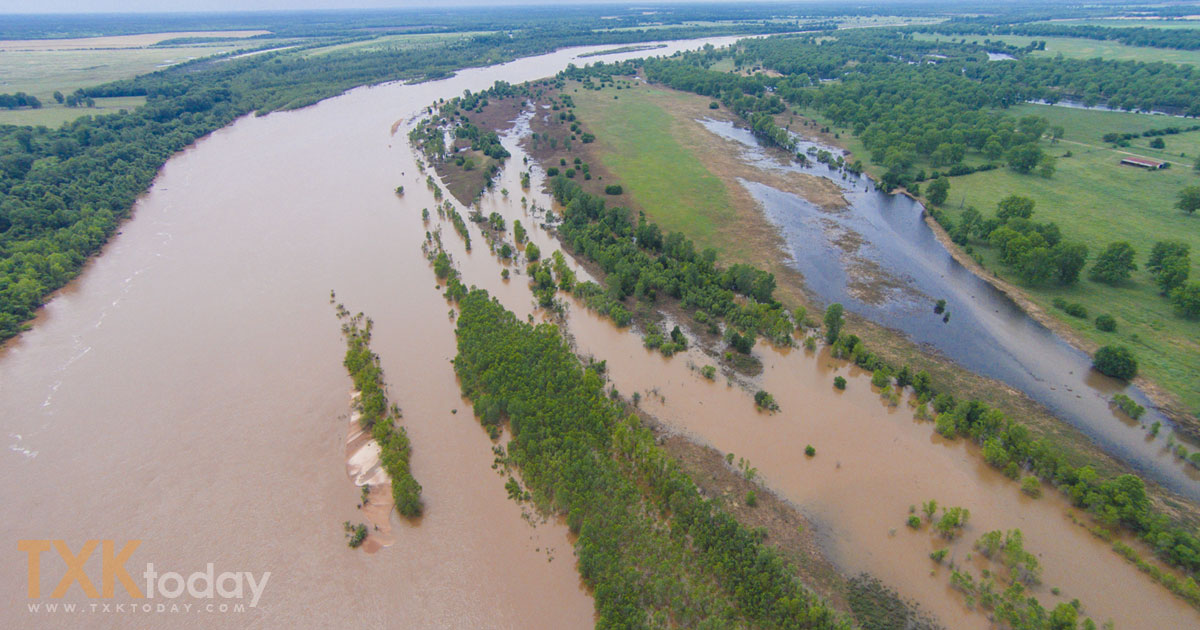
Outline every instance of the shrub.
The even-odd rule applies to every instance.
[[[714,100],[715,101],[711,101],[708,107],[713,110],[719,109],[719,104],[718,102]]]
[[[1112,402],[1127,415],[1131,418],[1135,420],[1139,419],[1145,413],[1146,409],[1128,396],[1122,393],[1114,394]]]
[[[758,390],[754,396],[755,405],[761,409],[772,411],[778,410],[779,408],[772,395],[764,390]]]
[[[1108,332],[1112,332],[1116,330],[1116,323],[1115,318],[1107,314],[1103,314],[1096,317],[1095,324],[1098,330]]]
[[[1112,377],[1124,380],[1132,379],[1137,373],[1137,362],[1131,351],[1126,346],[1112,345],[1100,347],[1093,357],[1093,367],[1103,374]]]
[[[753,490],[747,492],[745,499],[746,505],[750,507],[755,507],[757,504],[757,499],[756,492]]]
[[[526,257],[530,262],[534,262],[540,259],[540,249],[533,243],[531,243],[526,246],[525,253]]]
[[[556,177],[559,173],[559,169],[556,167],[551,167],[547,169],[547,177]]]
[[[845,390],[847,382],[845,378],[841,376],[836,376],[833,381],[834,387],[840,390]]]
[[[711,365],[707,365],[701,368],[701,373],[704,378],[708,380],[714,380],[716,373],[716,367]]]
[[[1065,306],[1064,311],[1069,315],[1079,318],[1086,319],[1088,315],[1086,308],[1078,303],[1072,303]]]
[[[621,185],[615,184],[605,186],[605,193],[609,195],[620,195],[623,193],[623,189]]]
[[[920,517],[914,514],[909,516],[906,523],[909,528],[916,529],[920,529],[921,521]]]
[[[1024,477],[1021,483],[1021,491],[1032,497],[1038,498],[1042,495],[1040,480],[1034,475]]]
[[[812,445],[806,445],[805,450],[805,455],[809,457],[815,456],[816,450]]]

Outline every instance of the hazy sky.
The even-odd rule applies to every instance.
[[[520,0],[0,0],[0,13],[75,13],[144,12],[283,10],[426,7],[433,6],[468,6],[510,4],[541,4],[545,5],[572,4],[629,4],[637,0]],[[641,0],[642,4],[652,3],[661,4],[672,0]]]

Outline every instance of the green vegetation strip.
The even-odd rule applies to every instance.
[[[595,594],[598,628],[661,628],[709,624],[764,628],[849,628],[826,605],[800,584],[793,569],[762,543],[762,535],[749,530],[700,495],[695,485],[657,445],[649,431],[605,395],[602,377],[581,365],[554,326],[525,324],[479,289],[462,295],[457,328],[458,354],[453,362],[465,395],[473,400],[475,412],[485,426],[494,426],[507,417],[513,436],[508,451],[535,500],[543,508],[566,515],[570,530],[577,535],[576,549],[580,573]]]
[[[422,515],[422,505],[420,497],[422,488],[410,472],[411,445],[404,427],[398,424],[401,414],[399,407],[388,403],[379,356],[370,349],[372,321],[359,315],[351,317],[340,307],[338,315],[346,320],[342,328],[347,344],[344,363],[360,396],[357,405],[361,415],[359,419],[360,426],[371,430],[372,436],[381,448],[380,463],[391,479],[393,498],[397,511],[404,516],[412,518]]]

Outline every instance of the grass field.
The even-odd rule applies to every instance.
[[[115,97],[95,99],[96,104],[95,108],[68,108],[53,102],[43,103],[43,108],[36,109],[0,110],[0,124],[58,127],[65,122],[70,122],[82,116],[116,113],[123,109],[131,111],[145,102],[145,97]]]
[[[0,51],[0,67],[4,68],[0,78],[0,92],[11,93],[21,91],[37,96],[43,103],[53,103],[52,95],[55,89],[66,94],[78,89],[154,71],[170,65],[191,59],[235,50],[247,46],[243,44],[225,44],[154,48],[141,48],[90,50],[16,51]]]
[[[1149,115],[1093,111],[1026,104],[1014,109],[1014,114],[1036,113],[1064,126],[1067,134],[1059,144],[1046,147],[1051,155],[1061,156],[1070,150],[1072,157],[1058,159],[1056,175],[1051,180],[1003,169],[953,178],[947,210],[954,221],[963,207],[973,206],[990,216],[999,200],[1010,194],[1019,194],[1036,200],[1035,220],[1057,222],[1067,239],[1085,242],[1094,254],[1113,241],[1128,240],[1137,251],[1139,267],[1143,267],[1154,241],[1169,239],[1183,240],[1192,246],[1191,278],[1200,278],[1200,216],[1189,216],[1173,207],[1178,191],[1185,186],[1200,184],[1200,177],[1187,166],[1154,172],[1118,164],[1124,154],[1101,143],[1098,137],[1107,131],[1148,129],[1182,121]],[[1110,287],[1083,278],[1075,287],[1023,287],[1035,302],[1096,344],[1123,343],[1136,350],[1143,374],[1177,394],[1194,414],[1200,405],[1200,323],[1179,319],[1142,268],[1124,286]],[[1186,147],[1188,155],[1200,154],[1200,131],[1167,137],[1168,152]],[[1090,319],[1073,318],[1050,306],[1055,297],[1085,305]],[[1012,282],[992,249],[974,242],[973,249],[982,255],[986,266]],[[1118,330],[1109,334],[1094,328],[1094,317],[1105,312],[1118,320]],[[1148,140],[1139,139],[1126,151],[1159,158],[1164,153],[1142,149]]]
[[[729,244],[720,242],[722,230],[736,218],[726,187],[699,158],[684,146],[677,121],[661,106],[665,100],[687,98],[677,93],[645,87],[634,89],[571,92],[581,119],[594,131],[604,167],[619,179],[622,186],[646,208],[653,208],[653,217],[665,231],[681,231],[691,236],[699,248],[711,246],[727,249]]]
[[[1185,128],[1195,125],[1200,121],[1169,116],[1095,110],[1082,111],[1066,107],[1030,104],[1025,104],[1008,109],[1013,116],[1035,115],[1047,118],[1051,125],[1061,125],[1068,131],[1067,140],[1104,147],[1102,137],[1109,132],[1128,133],[1140,133],[1150,130],[1171,127]],[[1131,141],[1131,146],[1122,150],[1159,160],[1171,161],[1175,167],[1191,168],[1196,158],[1200,157],[1200,130],[1162,137],[1166,145],[1162,150],[1149,147],[1151,138],[1136,138]]]
[[[1042,51],[1035,51],[1033,55],[1053,57],[1060,54],[1067,58],[1088,59],[1099,57],[1108,60],[1153,62],[1160,61],[1179,64],[1200,65],[1200,51],[1189,51],[1147,47],[1129,46],[1113,41],[1107,41],[1079,38],[1057,37],[1033,37],[1010,35],[974,36],[956,36],[936,35],[917,33],[914,38],[931,41],[965,39],[969,42],[982,43],[983,39],[1000,40],[1008,44],[1023,47],[1034,41],[1046,41],[1046,49]]]

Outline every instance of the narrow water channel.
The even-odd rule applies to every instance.
[[[1092,369],[1090,357],[1026,314],[1013,300],[957,262],[923,220],[924,206],[905,195],[890,195],[876,188],[868,178],[851,175],[813,160],[811,167],[782,163],[759,146],[751,132],[727,122],[705,120],[704,128],[739,145],[744,160],[762,169],[813,174],[829,179],[841,187],[847,206],[833,210],[816,206],[798,195],[752,181],[741,181],[785,239],[791,266],[803,274],[806,287],[827,304],[840,301],[849,310],[902,333],[919,344],[928,346],[973,371],[999,380],[1019,390],[1077,428],[1146,477],[1192,499],[1200,499],[1200,472],[1176,459],[1168,450],[1165,431],[1156,439],[1110,406],[1112,395],[1123,391],[1148,409],[1139,423],[1172,425],[1138,388],[1102,375]],[[949,321],[933,311],[937,299],[946,299]],[[840,154],[835,148],[802,141],[801,151],[814,148]]]

